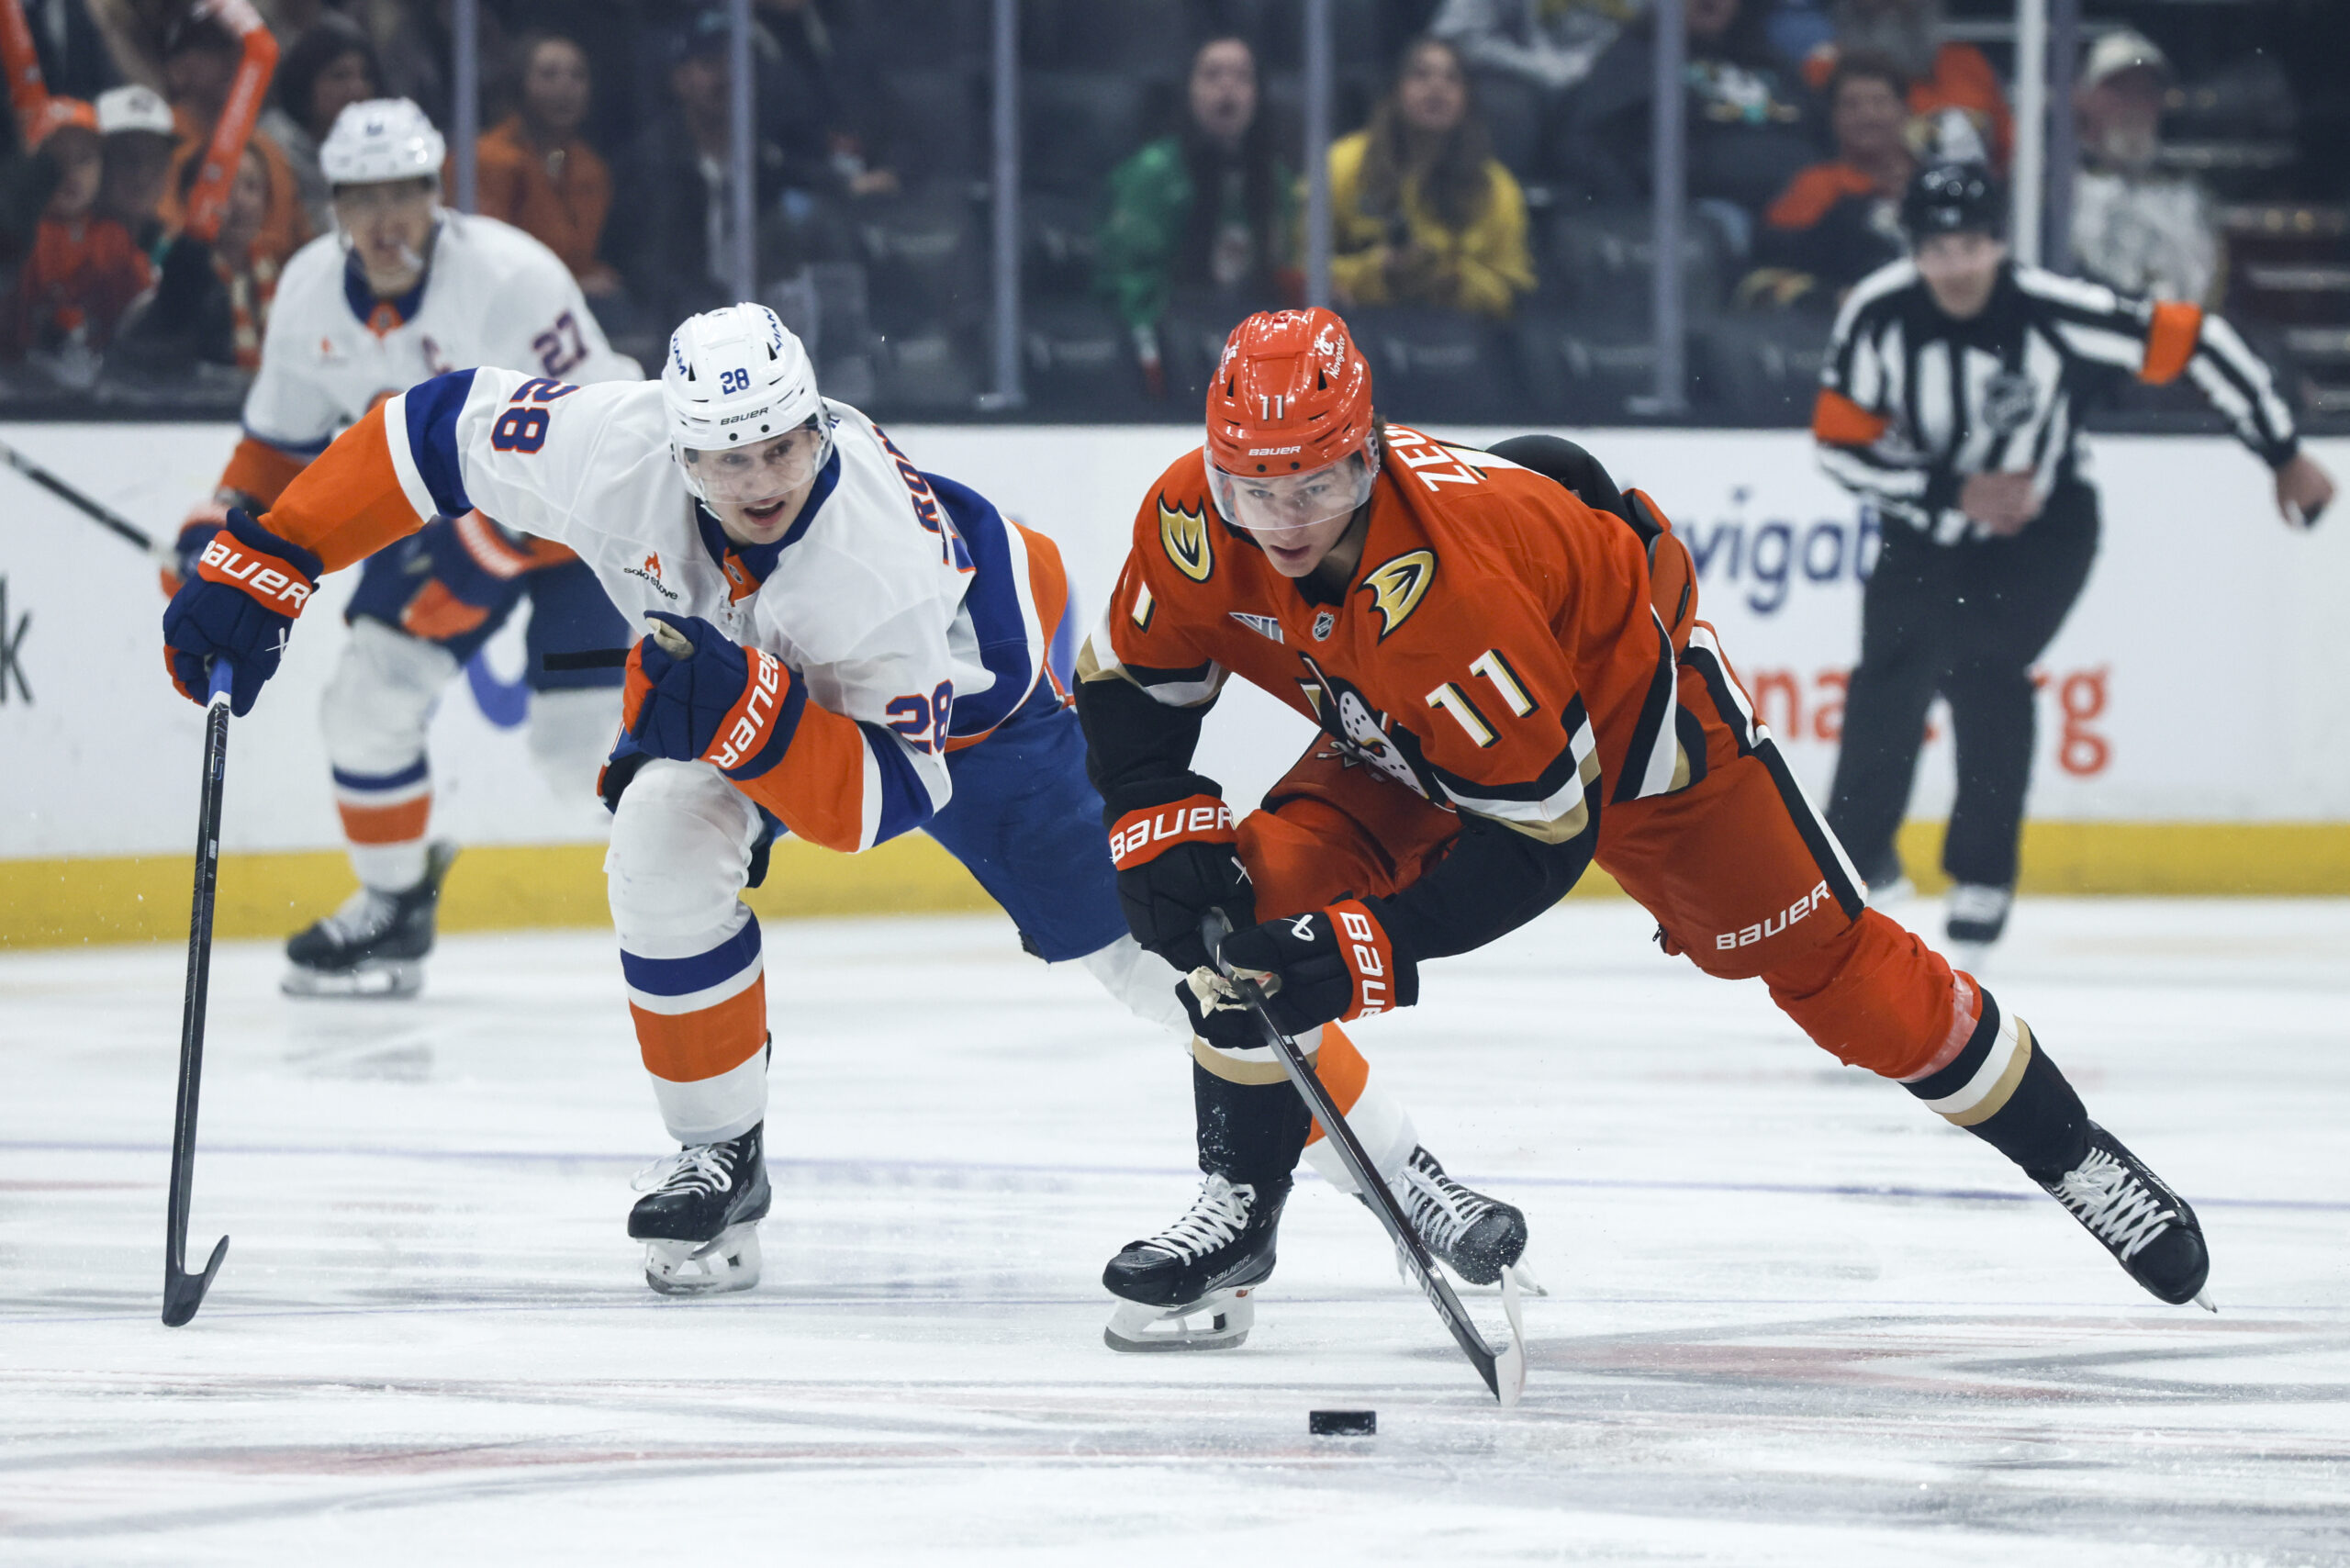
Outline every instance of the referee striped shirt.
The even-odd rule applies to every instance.
[[[2132,299],[2098,285],[2016,263],[2006,263],[1984,310],[1967,320],[1953,320],[1936,306],[1913,262],[1906,259],[1884,266],[1855,286],[1837,318],[1812,424],[1823,467],[1864,501],[1947,545],[1986,532],[1956,508],[1961,485],[1973,474],[2031,471],[2042,504],[2060,483],[2088,475],[2080,447],[2077,400],[2093,382],[2121,369],[2155,385],[2187,375],[2247,445],[2273,468],[2290,461],[2299,447],[2295,426],[2267,367],[2225,321],[2190,304]]]

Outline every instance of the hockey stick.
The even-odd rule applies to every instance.
[[[543,654],[541,661],[543,669],[551,673],[624,667],[633,650],[632,646]],[[648,618],[649,635],[674,657],[689,657],[692,652],[692,644],[666,623]]]
[[[1509,1342],[1497,1350],[1487,1343],[1404,1215],[1386,1182],[1372,1171],[1366,1151],[1294,1041],[1281,1033],[1267,1011],[1262,991],[1255,981],[1236,975],[1219,958],[1216,966],[1253,1014],[1284,1072],[1309,1108],[1449,1331],[1504,1408],[1518,1404],[1526,1377],[1526,1358],[1515,1271],[1503,1271],[1504,1304],[1510,1328]],[[1202,937],[1213,956],[1232,928],[1222,910],[1211,910],[1202,923]]]
[[[626,664],[632,650],[626,647],[543,654],[541,661],[544,671],[554,673],[623,667]]]
[[[8,444],[0,442],[0,462],[162,563],[177,569],[178,562],[170,548],[162,544],[141,528]]]
[[[207,708],[204,770],[201,790],[169,1193],[162,1322],[171,1327],[185,1326],[196,1315],[229,1249],[225,1234],[216,1245],[202,1273],[191,1275],[185,1268],[218,872],[218,841],[233,667],[225,657],[212,666]]]

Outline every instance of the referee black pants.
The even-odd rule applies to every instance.
[[[1942,868],[1954,881],[2005,888],[2015,884],[2020,826],[2035,739],[2035,695],[2030,673],[2085,586],[2097,547],[2099,525],[2097,492],[2085,483],[2060,485],[2039,518],[2016,536],[1942,545],[1899,523],[1888,523],[1877,564],[1865,589],[1861,658],[1852,675],[1829,822],[1863,878],[1874,884],[1900,874],[1895,837],[1909,799],[1929,706],[1938,691],[1948,701],[1955,732],[1957,791],[1943,846]]]

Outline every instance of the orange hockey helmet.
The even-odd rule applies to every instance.
[[[1349,513],[1368,499],[1380,460],[1372,430],[1371,368],[1335,312],[1320,308],[1256,314],[1244,320],[1229,336],[1206,401],[1206,457],[1212,494],[1225,521],[1254,532],[1287,533]]]

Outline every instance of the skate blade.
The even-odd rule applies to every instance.
[[[420,993],[423,979],[423,964],[414,960],[389,960],[358,966],[347,970],[327,971],[291,966],[281,980],[281,993],[290,997],[321,999],[405,999]]]
[[[1501,1281],[1502,1297],[1509,1332],[1508,1343],[1495,1351],[1495,1394],[1502,1408],[1512,1408],[1520,1404],[1528,1371],[1528,1357],[1520,1307],[1521,1278],[1516,1265],[1504,1268]]]
[[[731,1226],[708,1243],[656,1239],[645,1242],[645,1275],[647,1285],[659,1294],[680,1296],[708,1295],[749,1290],[758,1284],[762,1263],[755,1222]]]
[[[1141,1303],[1121,1302],[1102,1333],[1107,1348],[1123,1352],[1192,1351],[1234,1349],[1245,1342],[1253,1325],[1254,1303],[1249,1299],[1253,1286],[1232,1291],[1217,1291],[1184,1307],[1163,1308]]]

